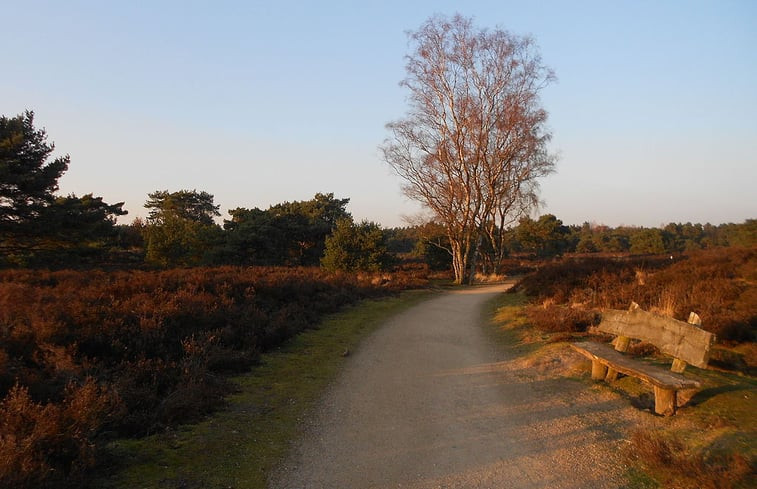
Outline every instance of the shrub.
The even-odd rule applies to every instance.
[[[117,398],[106,389],[100,387],[89,377],[81,387],[70,383],[66,388],[63,402],[42,404],[33,401],[27,388],[16,384],[0,404],[0,485],[6,487],[77,487],[87,471],[94,463],[94,437],[107,417],[115,412],[118,402]]]
[[[634,258],[622,260],[597,257],[599,258],[569,258],[542,266],[535,272],[525,277],[514,287],[512,291],[521,291],[534,298],[537,303],[549,299],[557,303],[567,303],[576,295],[581,296],[582,301],[589,300],[593,305],[608,301],[608,289],[613,289],[619,281],[629,281],[634,279],[636,269],[656,269],[666,264],[665,260],[650,258]]]
[[[328,271],[370,271],[375,272],[387,269],[390,259],[387,249],[387,239],[384,232],[378,224],[366,221],[356,224],[350,219],[339,219],[331,235],[325,239],[325,252],[320,264]]]
[[[715,333],[720,342],[737,342],[754,341],[757,324],[757,288],[753,276],[757,267],[757,249],[720,248],[711,250],[699,251],[675,260],[667,258],[636,258],[617,260],[601,258],[567,259],[557,263],[545,265],[518,283],[515,289],[523,291],[537,304],[549,301],[555,304],[580,305],[585,308],[607,308],[626,309],[633,300],[643,308],[686,321],[691,310],[701,316],[703,328]],[[535,324],[547,330],[556,326],[548,313],[534,313]]]
[[[233,387],[219,374],[243,372],[256,363],[260,352],[276,347],[301,331],[315,326],[322,317],[360,299],[384,295],[405,287],[425,284],[425,274],[414,270],[393,272],[387,282],[374,283],[374,277],[322,271],[316,268],[254,268],[222,267],[159,271],[66,271],[50,272],[17,270],[0,272],[0,465],[0,487],[41,487],[80,479],[94,460],[96,433],[106,430],[126,436],[142,436],[180,423],[197,420],[222,404]]]
[[[544,305],[533,305],[526,308],[526,313],[531,324],[535,325],[542,331],[551,333],[564,332],[581,332],[586,331],[588,327],[598,323],[597,319],[598,315],[592,311],[553,304],[546,304]]]

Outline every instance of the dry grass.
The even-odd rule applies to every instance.
[[[720,452],[713,450],[708,453],[691,449],[683,440],[674,435],[664,435],[654,432],[642,430],[637,430],[632,433],[626,455],[654,474],[663,487],[674,487],[682,489],[729,489],[755,487],[756,482],[754,462],[749,460],[743,454],[732,452]]]
[[[503,274],[489,274],[485,275],[480,273],[476,273],[474,279],[474,283],[498,283],[502,282],[506,280],[507,276]]]
[[[649,308],[651,312],[664,316],[674,318],[677,308],[677,296],[675,292],[665,287],[661,292],[656,304]]]

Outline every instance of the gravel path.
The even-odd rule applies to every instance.
[[[390,320],[360,346],[305,428],[305,433],[271,481],[271,489],[452,488],[622,488],[624,468],[618,458],[621,429],[633,421],[634,411],[627,409],[627,402],[587,388],[585,384],[539,374],[494,346],[482,327],[482,305],[507,289],[507,284],[449,292],[418,305]]]

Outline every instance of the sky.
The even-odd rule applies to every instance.
[[[757,215],[757,0],[561,1],[437,1],[389,0],[372,3],[352,1],[71,1],[0,0],[4,38],[0,77],[0,114],[11,117],[33,109],[36,127],[44,127],[58,154],[71,155],[70,168],[60,181],[59,194],[95,194],[110,203],[123,202],[130,214],[118,222],[146,216],[147,193],[159,190],[197,189],[213,194],[224,218],[233,207],[264,208],[285,201],[308,200],[319,192],[351,199],[348,209],[356,220],[370,220],[388,227],[400,226],[423,209],[402,194],[402,182],[382,159],[378,147],[389,136],[384,124],[402,118],[408,109],[407,92],[398,83],[405,77],[404,56],[410,52],[406,34],[435,14],[471,16],[477,26],[533,36],[545,63],[558,78],[540,94],[553,136],[549,149],[559,156],[555,173],[541,180],[543,205],[534,214],[552,213],[567,224],[595,223],[610,225],[659,226],[669,222],[742,222]]]

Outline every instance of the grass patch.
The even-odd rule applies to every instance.
[[[523,292],[508,292],[497,297],[490,302],[488,306],[489,330],[495,343],[515,356],[534,357],[551,354],[554,350],[564,347],[566,341],[585,336],[585,333],[579,333],[560,331],[555,332],[535,327],[529,311],[529,297]]]
[[[651,421],[628,434],[629,443],[625,454],[631,468],[629,474],[630,488],[677,487],[684,489],[733,489],[757,487],[757,416],[757,379],[748,376],[689,367],[690,372],[703,382],[703,387],[694,393],[685,406],[673,417],[661,419],[650,416]],[[646,400],[646,409],[652,410],[653,396],[649,387],[631,378],[624,378],[609,387],[630,398],[635,407],[641,407],[636,400]]]
[[[506,293],[499,295],[494,299],[490,301],[485,310],[491,326],[488,330],[496,344],[513,352],[524,354],[534,350],[535,346],[530,339],[531,330],[527,315],[523,311],[528,299],[524,293]]]
[[[648,488],[650,482],[658,483],[663,487],[675,487],[697,489],[721,489],[755,487],[754,469],[748,457],[740,452],[713,448],[693,451],[682,438],[674,433],[662,433],[646,430],[635,430],[631,436],[631,451],[630,458],[646,470],[647,474],[653,476],[646,480]]]
[[[146,489],[265,488],[268,474],[284,457],[304,418],[311,410],[327,385],[334,379],[345,361],[344,354],[356,348],[360,340],[376,329],[385,319],[427,298],[432,293],[427,291],[410,291],[393,298],[366,301],[344,312],[331,316],[316,329],[304,332],[270,353],[261,356],[261,364],[250,373],[233,379],[240,391],[229,398],[227,408],[202,422],[138,440],[119,440],[109,445],[109,475],[103,474],[96,483],[97,487],[116,489],[138,487]]]

